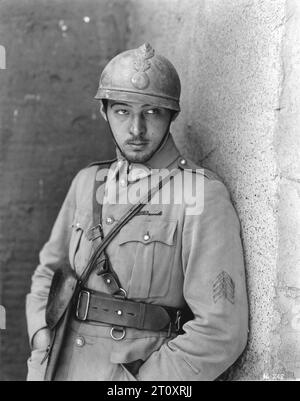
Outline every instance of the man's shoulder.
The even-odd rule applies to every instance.
[[[77,174],[78,177],[89,175],[93,173],[99,169],[99,168],[104,169],[109,168],[113,163],[117,161],[117,157],[113,159],[105,160],[92,162],[85,167],[80,170],[79,171]]]
[[[201,194],[198,196],[202,196],[202,200],[200,200],[200,206],[203,201],[203,209],[204,213],[211,213],[213,216],[221,210],[227,210],[232,207],[231,195],[225,183],[216,173],[211,170],[199,165],[187,158],[178,159],[178,166],[181,170],[189,172],[186,174],[194,174],[200,177],[200,181],[198,180],[190,180],[186,181],[193,186],[195,181],[196,188],[192,195],[192,199],[194,199],[195,193]],[[197,192],[197,182],[200,183]]]
[[[178,166],[181,170],[189,172],[193,174],[199,174],[206,178],[207,179],[212,181],[216,181],[223,182],[221,178],[214,172],[211,170],[207,168],[197,164],[191,160],[187,158],[181,156],[178,160]]]
[[[86,168],[92,167],[95,166],[104,166],[102,167],[110,166],[112,164],[116,161],[117,161],[117,158],[113,158],[113,159],[98,161],[93,162],[89,164]]]
[[[80,170],[79,170],[74,179],[75,183],[76,181],[76,186],[80,185],[81,184],[85,185],[89,182],[93,183],[94,181],[95,175],[99,169],[102,170],[108,170],[113,163],[118,159],[114,158],[116,159],[112,159],[106,160],[93,162],[89,164],[85,167]]]
[[[73,179],[72,183],[76,196],[77,203],[80,204],[91,195],[95,184],[95,180],[98,181],[104,181],[110,167],[117,159],[109,159],[111,160],[106,160],[94,162],[79,170]]]

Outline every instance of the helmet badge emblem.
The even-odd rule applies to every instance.
[[[146,71],[151,68],[151,64],[149,60],[155,55],[155,51],[148,42],[137,49],[136,55],[136,59],[134,62],[134,68],[137,72],[132,76],[131,81],[132,85],[137,89],[141,90],[145,89],[149,86],[150,82],[149,76],[147,75]]]

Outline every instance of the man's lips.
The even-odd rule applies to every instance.
[[[140,146],[144,146],[149,142],[143,141],[145,142],[127,142],[127,145],[132,146],[137,146],[142,147]]]
[[[148,141],[128,141],[127,144],[144,144],[148,143]]]

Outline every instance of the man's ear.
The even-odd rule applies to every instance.
[[[100,101],[100,113],[106,122],[107,122],[107,117],[104,105],[101,99]]]
[[[175,121],[178,116],[180,112],[178,111],[176,112],[174,112],[171,119],[172,122]]]

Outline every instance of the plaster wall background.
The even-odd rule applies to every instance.
[[[6,49],[6,70],[0,70],[0,278],[0,303],[7,309],[7,329],[0,332],[0,380],[20,380],[26,378],[26,360],[29,355],[29,349],[25,318],[25,296],[29,290],[31,276],[38,263],[38,252],[48,238],[55,219],[72,179],[79,170],[93,161],[109,158],[115,154],[109,133],[98,111],[98,102],[93,100],[97,88],[100,72],[109,59],[124,49],[126,36],[125,21],[122,4],[109,0],[50,0],[8,0],[0,0],[0,42]],[[90,23],[82,20],[90,16]]]

